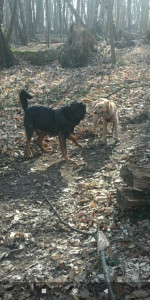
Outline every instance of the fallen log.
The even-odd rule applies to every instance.
[[[150,168],[146,168],[131,164],[127,164],[122,167],[120,171],[120,175],[122,178],[127,184],[127,185],[136,189],[138,189],[142,191],[146,191],[149,187],[150,189]]]
[[[139,35],[138,37],[138,34],[129,32],[127,31],[122,30],[122,33],[123,37],[127,39],[128,40],[134,40],[138,39]]]
[[[150,199],[145,192],[134,189],[128,187],[126,188],[118,188],[117,191],[117,202],[119,206],[121,209],[132,208],[137,207],[143,205],[150,205]]]

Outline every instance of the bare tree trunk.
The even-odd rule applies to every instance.
[[[119,15],[118,24],[120,29],[124,30],[125,28],[125,7],[124,0],[120,1],[121,0],[117,0],[120,2],[118,4],[120,9],[119,10]]]
[[[19,34],[22,42],[25,45],[27,45],[28,41],[28,35],[26,25],[25,18],[25,14],[23,4],[21,1],[18,1],[20,13],[20,20],[22,24],[22,28],[21,30],[20,25],[18,25]],[[19,22],[17,23],[19,24]]]
[[[33,28],[34,34],[35,36],[35,30],[36,32],[35,27],[36,19],[35,8],[35,4],[34,0],[31,0],[32,11],[33,17]]]
[[[92,16],[93,6],[91,2],[91,0],[87,0],[87,18],[86,25],[87,25],[90,30],[91,28],[91,24]]]
[[[107,2],[108,12],[108,22],[109,36],[110,40],[111,52],[111,58],[112,64],[116,64],[116,56],[115,52],[114,39],[114,27],[113,16],[112,11],[113,9],[112,0],[108,1],[110,2]]]
[[[9,43],[11,36],[14,24],[16,12],[17,10],[17,6],[18,0],[14,0],[12,11],[11,17],[8,29],[6,36],[6,39]]]
[[[92,26],[93,31],[96,32],[97,27],[98,15],[98,9],[100,4],[99,0],[94,0],[96,1],[93,13]]]
[[[9,67],[17,63],[17,60],[15,56],[9,47],[8,43],[5,38],[2,32],[1,27],[0,25],[0,66],[3,67]]]
[[[47,29],[47,39],[48,47],[49,49],[49,45],[50,31],[50,24],[49,9],[49,0],[46,0],[46,15]]]
[[[128,30],[130,33],[131,29],[131,8],[132,0],[128,0],[127,8],[127,12],[128,26]]]
[[[61,1],[60,0],[56,0],[58,1],[58,7],[59,21],[59,28],[60,38],[62,38],[62,21],[61,8]]]
[[[69,6],[68,5],[69,11],[68,9],[68,14],[69,26],[70,29],[71,24],[75,23],[74,22],[73,17],[74,15],[71,10]],[[73,7],[73,0],[70,0],[70,3]],[[76,23],[77,25],[77,21],[76,19]]]
[[[82,27],[86,29],[86,26],[79,15],[78,14],[76,10],[70,2],[69,0],[63,0],[68,4],[68,8],[69,7],[71,11],[74,15],[77,21],[78,22],[79,22]]]
[[[17,60],[15,56],[9,47],[8,43],[3,34],[1,27],[1,22],[0,25],[0,67],[9,67],[17,63]],[[4,1],[2,0],[0,0],[0,20],[2,23],[3,15],[3,7]]]
[[[0,0],[0,26],[2,24],[3,20],[3,10],[4,0]]]
[[[43,0],[36,0],[36,24],[35,29],[36,27],[36,32],[43,32],[44,30],[44,15],[43,4]]]
[[[80,0],[77,0],[76,9],[76,10],[78,14],[79,16],[80,14],[80,9],[81,5]],[[79,21],[78,20],[76,25],[77,25],[78,28],[80,25]]]
[[[54,27],[54,32],[58,34],[58,3],[56,0],[54,3],[54,22],[53,29]]]
[[[68,29],[67,16],[66,4],[67,3],[63,2],[63,21],[65,30],[67,34],[68,37]]]
[[[146,33],[147,31],[148,18],[149,14],[149,0],[142,0],[141,11],[141,32],[142,32]]]
[[[84,23],[85,19],[85,0],[81,0],[81,18],[83,21]]]
[[[26,0],[25,4],[26,12],[26,24],[29,38],[32,39],[30,38],[34,38],[33,22],[32,17],[32,13],[31,0]]]
[[[120,8],[120,0],[117,0],[116,3],[116,24],[118,28],[119,22]]]

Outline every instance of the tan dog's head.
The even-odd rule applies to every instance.
[[[108,99],[102,98],[94,103],[94,113],[101,115],[102,114],[108,111],[109,109],[109,101],[107,100]]]

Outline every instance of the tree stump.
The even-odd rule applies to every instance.
[[[84,66],[87,62],[89,58],[95,50],[94,46],[97,44],[97,43],[90,33],[84,28],[80,27],[79,29],[75,29],[74,26],[76,24],[72,24],[70,28],[69,37],[67,43],[64,45],[61,58],[61,63],[62,67],[71,67],[75,68],[76,67],[80,67]]]

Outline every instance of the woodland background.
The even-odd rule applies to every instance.
[[[150,161],[150,0],[76,0],[0,0],[0,212],[0,298],[6,300],[10,299],[31,300],[39,299],[66,300],[150,299]],[[93,130],[93,108],[87,104],[87,113],[85,118],[75,129],[75,136],[82,143],[82,148],[78,148],[68,141],[67,145],[69,157],[78,162],[85,162],[78,168],[62,159],[57,139],[49,136],[45,139],[50,153],[43,154],[37,144],[37,136],[33,136],[31,146],[34,156],[29,160],[25,155],[26,138],[23,124],[24,114],[19,101],[19,91],[23,88],[33,95],[30,105],[45,104],[59,107],[73,101],[98,100],[102,97],[111,99],[119,109],[119,143],[115,143],[111,134],[107,136],[107,144],[101,144],[102,125],[100,121],[97,137]],[[49,203],[53,205],[62,219],[78,231],[73,230],[59,221]],[[100,247],[102,238],[98,239],[97,229],[104,234],[104,250]],[[102,267],[105,261],[106,267]],[[112,288],[111,294],[108,288]]]
[[[126,42],[122,44],[118,42],[123,39],[128,40],[137,38],[137,34],[144,34],[150,40],[150,23],[149,0],[95,0],[78,0],[74,1],[68,0],[25,0],[13,0],[15,1],[7,0],[8,1],[0,0],[0,24],[6,39],[6,45],[1,31],[0,44],[1,53],[0,66],[15,64],[15,59],[9,52],[7,48],[7,43],[12,42],[19,45],[27,45],[29,42],[34,41],[47,42],[48,46],[53,37],[59,37],[61,42],[64,37],[69,37],[69,43],[67,49],[72,42],[73,24],[78,29],[82,27],[89,31],[96,40],[100,42],[105,39],[111,46],[112,63],[116,62],[115,52],[114,48],[115,44],[119,47],[126,46]],[[89,44],[85,46],[84,55],[90,46]],[[76,44],[79,37],[78,35],[74,43]],[[74,55],[73,50],[70,55]],[[84,54],[80,60],[82,61]]]

